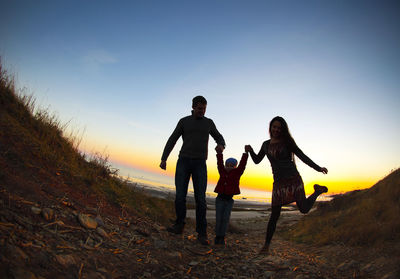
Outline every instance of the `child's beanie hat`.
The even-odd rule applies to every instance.
[[[234,158],[228,158],[225,162],[226,165],[229,164],[236,166],[237,164],[237,160]]]

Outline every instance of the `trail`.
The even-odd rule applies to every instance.
[[[258,255],[259,250],[263,243],[267,216],[248,219],[239,219],[232,223],[227,236],[227,244],[224,248],[213,245],[203,246],[197,242],[193,224],[193,220],[189,220],[183,235],[172,235],[167,232],[165,227],[148,219],[132,215],[127,211],[104,205],[101,209],[88,208],[65,198],[57,199],[51,204],[44,204],[37,200],[27,200],[2,188],[0,192],[0,278],[157,278],[352,278],[395,278],[393,273],[394,259],[381,252],[369,251],[337,245],[319,247],[294,243],[283,239],[279,233],[297,219],[283,216],[273,240],[270,256]],[[213,241],[213,220],[209,221],[209,238]]]

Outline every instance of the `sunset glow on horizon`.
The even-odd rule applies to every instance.
[[[0,3],[0,55],[3,66],[15,79],[16,86],[25,94],[33,94],[37,104],[56,114],[62,123],[69,123],[65,134],[75,132],[82,139],[79,149],[86,153],[104,155],[125,176],[156,176],[173,185],[175,166],[183,140],[179,139],[167,161],[167,171],[160,170],[159,165],[164,146],[180,118],[190,114],[192,97],[202,94],[208,101],[206,116],[213,120],[226,141],[225,158],[232,157],[239,159],[246,144],[250,144],[257,153],[263,142],[269,139],[268,130],[269,120],[278,115],[286,119],[291,133],[301,150],[320,166],[329,169],[327,175],[315,171],[296,158],[296,164],[305,184],[306,195],[312,192],[314,183],[327,184],[330,195],[370,187],[400,165],[400,78],[400,16],[400,3],[396,1],[283,1],[131,1],[121,1],[116,4],[106,1],[7,1]],[[249,159],[240,187],[262,191],[272,190],[272,173],[269,160],[265,158],[257,166]],[[210,185],[218,180],[214,140],[210,137],[207,165]]]

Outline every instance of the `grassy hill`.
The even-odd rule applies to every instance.
[[[57,118],[48,111],[37,107],[33,97],[18,95],[14,86],[14,82],[7,74],[0,64],[0,184],[1,190],[33,200],[43,205],[50,204],[55,200],[69,199],[74,201],[76,206],[89,206],[93,208],[101,208],[112,207],[128,209],[139,216],[144,215],[162,223],[167,222],[174,212],[172,202],[147,196],[128,187],[126,183],[118,177],[116,170],[112,169],[105,156],[88,156],[79,152],[78,147],[81,139],[72,135],[65,136],[66,125],[62,124]]]
[[[329,202],[320,204],[316,210],[308,215],[286,232],[286,236],[291,239],[303,242],[312,242],[318,244],[324,244],[341,243],[349,245],[372,246],[378,247],[384,244],[398,246],[400,242],[400,169],[397,169],[369,189],[353,191],[343,195],[339,195]]]

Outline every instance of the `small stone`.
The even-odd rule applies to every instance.
[[[41,246],[41,247],[45,247],[46,246],[45,243],[39,240],[35,239],[34,242],[35,244]]]
[[[6,253],[9,258],[14,259],[21,259],[25,261],[28,261],[29,259],[28,255],[20,248],[16,246],[9,244],[6,247]]]
[[[109,238],[107,237],[109,236],[105,230],[100,227],[97,227],[96,232],[101,236],[105,238]]]
[[[188,264],[191,266],[195,266],[199,264],[200,263],[196,261],[192,261]]]
[[[81,225],[86,228],[91,229],[96,229],[98,224],[97,223],[94,219],[85,214],[80,213],[78,216],[78,219]]]
[[[167,252],[166,256],[167,255],[169,257],[173,258],[180,259],[182,258],[182,254],[180,252],[176,251],[171,251],[173,252]]]
[[[27,254],[21,249],[18,247],[16,247],[16,252],[18,253],[19,257],[23,259],[25,261],[29,260],[29,258]]]
[[[373,263],[369,263],[369,264],[364,265],[361,269],[362,272],[369,273],[373,271],[375,269]]]
[[[97,271],[104,274],[108,274],[108,273],[107,269],[103,268],[98,268]]]
[[[93,271],[89,272],[86,276],[87,279],[106,279],[106,277],[101,273]]]
[[[339,271],[345,271],[349,269],[353,269],[353,268],[357,267],[358,263],[356,261],[352,260],[349,262],[344,262],[340,264],[337,268]]]
[[[90,237],[88,237],[86,243],[89,247],[93,247],[95,243],[93,239]]]
[[[268,279],[272,278],[275,273],[276,272],[270,271],[266,271],[265,273],[264,271],[263,277],[264,279]]]
[[[157,249],[164,249],[168,247],[168,245],[166,241],[158,239],[155,239],[154,242],[154,247]]]
[[[10,270],[10,272],[13,278],[30,279],[35,279],[39,278],[37,277],[31,272],[20,267],[16,267],[16,268]]]
[[[98,224],[98,226],[103,226],[104,228],[104,224],[105,225],[103,220],[101,216],[99,215],[98,214],[95,218],[95,220]]]
[[[43,217],[46,221],[50,221],[53,220],[54,216],[54,210],[49,208],[44,208],[41,212]]]
[[[76,263],[75,258],[71,255],[57,255],[55,256],[58,263],[65,267],[66,267],[77,264]]]
[[[35,215],[39,215],[41,212],[42,211],[41,208],[36,207],[32,206],[31,209],[31,210]]]
[[[399,275],[394,272],[390,272],[392,273],[389,273],[383,276],[382,279],[396,279],[400,278],[397,276]]]

